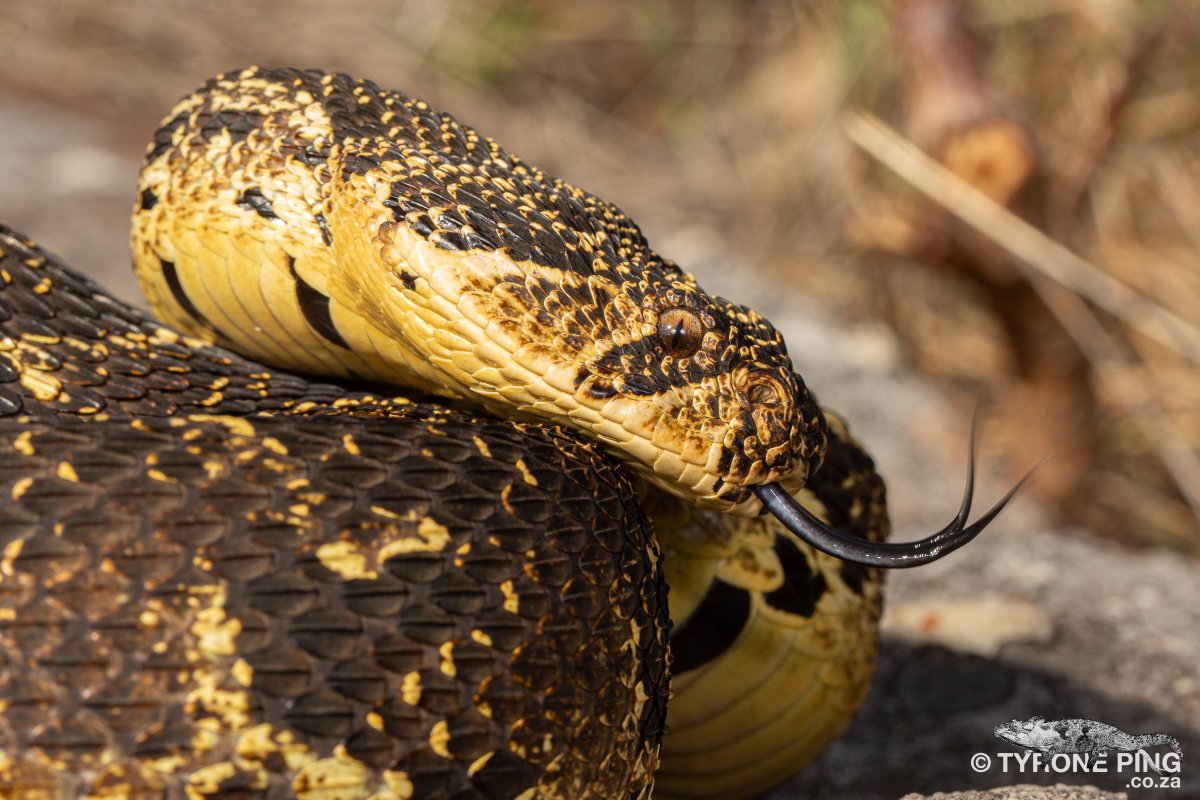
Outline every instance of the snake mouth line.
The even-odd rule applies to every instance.
[[[966,544],[979,535],[1004,508],[1040,464],[1033,467],[998,501],[974,523],[967,525],[973,498],[975,470],[976,426],[973,422],[970,438],[966,484],[958,512],[952,521],[936,533],[917,541],[900,543],[871,542],[831,527],[801,505],[777,483],[759,485],[752,487],[765,509],[789,530],[815,549],[845,561],[876,568],[911,568],[938,560]]]

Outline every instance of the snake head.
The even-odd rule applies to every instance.
[[[383,161],[373,182],[343,173],[328,215],[333,241],[359,241],[363,225],[373,233],[370,256],[381,269],[336,269],[327,283],[336,299],[353,306],[385,332],[375,340],[403,341],[419,352],[422,383],[480,402],[497,413],[534,418],[570,427],[601,443],[659,487],[710,509],[750,516],[761,511],[752,486],[779,481],[797,490],[821,461],[826,435],[822,413],[793,368],[781,335],[756,312],[705,292],[692,277],[652,251],[637,227],[620,210],[497,149],[488,163],[442,170],[435,183],[423,172],[419,149],[408,148]]]
[[[607,336],[594,340],[593,355],[584,359],[575,377],[581,399],[596,408],[604,420],[621,420],[626,438],[620,452],[644,464],[643,473],[657,484],[704,507],[746,515],[759,513],[751,486],[780,481],[798,489],[822,459],[826,437],[824,416],[799,375],[794,372],[781,335],[755,311],[704,293],[690,277],[664,264],[642,269],[639,284],[618,288],[625,301],[610,299]],[[629,310],[622,316],[611,311],[622,307]]]
[[[374,240],[387,269],[357,273],[401,277],[349,293],[370,302],[360,307],[386,330],[412,343],[435,368],[426,379],[504,414],[547,420],[577,430],[608,448],[656,485],[706,508],[747,516],[766,511],[805,542],[843,560],[875,567],[910,567],[936,560],[976,537],[1006,504],[1021,483],[975,523],[967,525],[973,491],[973,466],[959,512],[945,528],[919,542],[872,543],[830,527],[796,500],[796,493],[821,462],[826,436],[824,416],[792,365],[781,335],[754,311],[705,293],[692,278],[651,251],[637,228],[617,209],[561,183],[548,184],[532,167],[504,162],[511,185],[519,177],[536,204],[504,206],[486,189],[477,194],[489,204],[455,213],[440,205],[410,200],[420,192],[402,181],[392,182],[388,207],[397,209],[379,227]],[[425,321],[458,317],[452,335]],[[489,243],[490,247],[462,246],[470,241]]]
[[[870,542],[831,527],[796,500],[797,492],[821,463],[827,434],[824,416],[799,375],[794,372],[782,336],[755,311],[703,293],[688,274],[653,258],[639,270],[640,280],[615,284],[610,292],[599,292],[593,275],[591,297],[607,326],[594,326],[587,348],[574,352],[574,360],[583,362],[574,378],[577,394],[594,402],[601,424],[592,426],[592,435],[612,445],[654,483],[701,506],[746,516],[767,511],[789,530],[820,551],[848,561],[874,567],[913,567],[936,560],[970,542],[998,515],[1029,475],[975,522],[967,525],[973,496],[975,436],[972,430],[967,482],[958,513],[946,527],[920,541],[901,543]],[[587,415],[573,414],[575,425]]]

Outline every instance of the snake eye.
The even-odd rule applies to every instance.
[[[699,349],[703,339],[704,328],[698,316],[690,310],[679,308],[671,308],[659,314],[657,334],[667,353],[676,358],[688,358]]]

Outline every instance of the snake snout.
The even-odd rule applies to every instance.
[[[824,451],[826,436],[823,414],[798,376],[786,369],[747,368],[735,375],[735,387],[738,399],[744,410],[740,447],[742,454],[755,465],[747,473],[745,483],[755,483],[785,480],[789,482],[802,483],[808,474],[819,464]]]
[[[776,409],[787,405],[786,391],[779,380],[772,374],[761,371],[751,372],[745,381],[742,391],[746,404],[752,409]]]

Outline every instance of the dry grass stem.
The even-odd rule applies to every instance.
[[[857,113],[846,119],[845,130],[853,142],[941,206],[1012,254],[1019,263],[1034,267],[1026,273],[1036,290],[1089,360],[1108,391],[1140,429],[1196,517],[1200,520],[1200,460],[1171,420],[1150,381],[1126,379],[1142,369],[1124,356],[1121,348],[1080,296],[1085,296],[1191,360],[1200,362],[1200,330],[1120,283],[1002,207],[920,151],[917,147],[872,115]]]
[[[873,115],[855,111],[844,119],[844,128],[851,141],[960,220],[1013,255],[1017,266],[1023,269],[1031,280],[1044,275],[1102,307],[1118,318],[1200,366],[1200,328],[1126,286],[1007,210],[933,160],[900,134]]]

